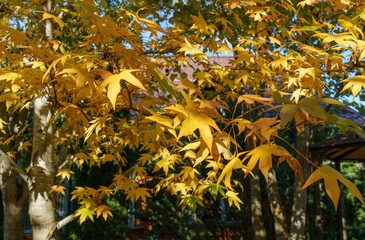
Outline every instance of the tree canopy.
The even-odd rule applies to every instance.
[[[329,111],[332,106],[348,104],[347,95],[365,97],[362,88],[365,84],[364,66],[365,48],[364,36],[365,4],[360,1],[337,0],[325,1],[308,0],[302,1],[247,1],[225,0],[199,1],[55,1],[48,1],[53,7],[44,8],[44,1],[8,1],[2,4],[0,31],[1,40],[0,99],[10,114],[24,109],[32,111],[35,98],[45,102],[51,114],[45,129],[53,125],[56,178],[55,185],[50,189],[44,189],[36,194],[50,193],[64,194],[63,180],[73,174],[70,166],[97,165],[112,161],[119,170],[110,186],[90,187],[76,187],[72,198],[78,200],[81,206],[75,213],[81,224],[88,218],[113,216],[110,208],[103,203],[104,198],[122,190],[130,201],[145,200],[160,190],[179,196],[182,209],[204,206],[203,199],[208,195],[225,198],[229,204],[240,208],[242,202],[237,193],[244,191],[241,178],[235,178],[234,172],[242,172],[246,179],[257,165],[267,181],[269,169],[286,161],[295,174],[302,178],[301,165],[292,154],[294,147],[286,148],[277,143],[284,140],[281,134],[291,128],[296,128],[299,135],[306,125],[320,126],[335,125],[344,132],[351,131],[365,138],[362,128],[350,119],[343,119]],[[340,194],[339,180],[365,205],[361,194],[355,186],[330,166],[318,166],[307,156],[303,157],[317,169],[304,182],[303,189],[323,178],[327,192],[336,208]],[[5,154],[4,160],[14,164],[15,153],[32,149],[31,124],[26,124],[18,134],[23,139]],[[43,171],[43,165],[36,169],[30,164],[27,171],[13,165],[14,172],[20,174],[25,181],[37,171]],[[127,158],[126,149],[133,149],[141,153],[135,162]],[[140,186],[151,178],[159,180],[153,188]],[[220,64],[212,56],[225,56],[230,63]],[[0,129],[6,129],[10,122],[0,119]],[[17,136],[0,139],[5,146]],[[34,108],[34,114],[43,114]]]

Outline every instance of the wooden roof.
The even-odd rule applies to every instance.
[[[310,146],[310,151],[315,151],[325,158],[334,161],[365,161],[365,140],[356,135],[352,133],[347,134],[343,135],[316,143]]]

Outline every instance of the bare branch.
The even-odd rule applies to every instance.
[[[46,240],[48,240],[52,239],[53,235],[54,235],[55,231],[60,230],[60,229],[76,219],[74,216],[74,214],[70,214],[70,215],[64,218],[53,225],[49,231],[48,236],[47,234]]]
[[[57,17],[61,20],[63,19],[65,11],[63,10],[61,10]]]
[[[65,226],[69,223],[76,219],[74,216],[74,214],[70,214],[70,215],[64,218],[58,222],[56,226],[58,230]]]
[[[73,155],[71,156],[63,162],[58,166],[58,169],[62,169],[71,161],[73,161],[71,160],[75,157]]]
[[[292,43],[292,41],[289,41],[287,42],[278,48],[273,51],[272,53],[277,53],[284,49],[284,48],[289,47]]]

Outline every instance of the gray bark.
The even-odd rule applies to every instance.
[[[38,97],[34,103],[34,119],[33,140],[33,144],[31,164],[31,169],[29,175],[29,215],[32,223],[33,235],[33,240],[42,240],[46,238],[53,225],[57,223],[56,208],[54,200],[50,195],[49,192],[55,180],[55,169],[54,146],[53,144],[54,138],[53,126],[50,121],[52,117],[52,113],[48,106],[48,101],[46,97]]]
[[[270,203],[270,207],[273,215],[274,221],[275,230],[276,238],[278,240],[285,240],[289,238],[289,234],[287,224],[284,213],[284,209],[283,209],[279,192],[275,170],[274,169],[270,169],[268,175],[268,186],[267,184],[268,191],[268,195]]]
[[[257,166],[251,172],[255,175],[254,176],[251,180],[250,178],[251,196],[251,203],[252,223],[255,234],[255,240],[267,240],[265,228],[262,216],[261,197],[260,178],[260,174]]]
[[[46,239],[49,233],[55,224],[57,224],[57,219],[55,199],[53,199],[49,192],[55,181],[56,166],[54,148],[54,130],[51,121],[53,114],[50,107],[48,96],[38,96],[34,102],[34,120],[32,157],[30,167],[29,179],[28,183],[29,187],[29,210],[28,212],[31,220],[34,240],[42,240]],[[53,40],[53,24],[51,20],[47,19],[38,25],[38,30],[43,41]],[[46,12],[53,13],[54,7],[52,0],[48,0],[39,2],[38,9]],[[42,19],[41,13],[37,18]],[[57,238],[59,235],[55,233],[54,237]],[[43,91],[46,92],[47,88]]]
[[[21,179],[18,179],[17,173],[21,170],[16,164],[6,153],[16,147],[20,140],[17,138],[9,144],[0,146],[1,153],[0,156],[0,177],[2,198],[4,222],[3,223],[3,238],[9,240],[22,240],[24,231],[24,213],[27,197],[27,187]],[[5,132],[0,132],[0,138],[3,138],[3,141],[8,139],[12,134],[18,134],[20,130],[24,125],[25,116],[24,112],[19,113],[14,113],[15,119],[7,126],[2,130]],[[0,104],[0,118],[6,122],[9,122],[9,116],[6,110],[5,101]]]
[[[294,183],[293,203],[290,232],[290,239],[295,240],[299,239],[303,239],[306,219],[307,192],[307,189],[301,190],[302,184],[297,176]],[[308,157],[309,151],[309,142],[310,138],[308,125],[305,125],[303,130],[297,137],[297,150],[305,156]],[[303,178],[307,179],[309,172],[309,164],[302,156],[298,154],[297,158],[302,167],[303,174]]]

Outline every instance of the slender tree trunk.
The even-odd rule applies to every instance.
[[[49,192],[55,180],[55,164],[53,139],[54,137],[53,126],[50,121],[52,116],[52,112],[48,107],[48,101],[46,97],[38,97],[34,103],[34,121],[33,144],[31,165],[29,185],[29,215],[32,223],[33,235],[33,240],[42,240],[46,238],[50,230],[57,222],[56,209],[54,199],[50,196]]]
[[[19,178],[14,170],[9,163],[3,159],[0,160],[0,174],[2,201],[4,211],[3,234],[4,239],[9,240],[23,240],[24,226],[24,213],[27,197],[27,185]],[[8,140],[9,136],[14,134],[18,134],[20,129],[24,124],[25,117],[24,114],[14,113],[15,117],[9,126],[4,127],[3,132],[0,132],[0,138],[3,141]],[[6,110],[5,101],[0,104],[0,119],[6,122],[9,122],[9,116]],[[15,140],[8,144],[0,146],[1,150],[6,153],[16,146],[19,141],[16,137]]]
[[[254,231],[254,240],[266,240],[267,238],[265,227],[263,219],[261,200],[260,172],[257,164],[257,166],[252,170],[254,177],[250,179],[251,201],[251,212],[252,224]],[[259,115],[263,114],[263,108],[261,107],[254,111],[250,112],[249,116],[251,123],[257,120]],[[255,148],[254,140],[247,140],[247,150],[251,150]]]
[[[251,172],[255,175],[254,176],[251,180],[250,178],[251,198],[251,203],[252,223],[255,234],[255,240],[267,240],[266,233],[262,214],[261,197],[260,178],[260,174],[257,166]]]
[[[46,96],[40,96],[34,100],[34,117],[33,140],[32,158],[31,161],[29,178],[29,215],[32,223],[33,237],[34,240],[42,240],[46,239],[49,233],[57,223],[57,219],[55,199],[53,199],[49,192],[55,181],[55,168],[56,164],[54,154],[54,132],[53,125],[51,121],[53,114],[51,109],[51,105],[48,98],[50,96],[44,95]],[[53,40],[53,23],[49,18],[39,23],[38,28],[40,36],[44,41],[49,41]],[[41,11],[53,13],[54,8],[54,4],[52,0],[47,0],[39,3],[38,8]],[[42,13],[40,13],[37,18],[42,19]],[[57,238],[58,234],[52,235]],[[46,92],[46,88],[43,90]]]
[[[284,212],[282,205],[277,182],[276,174],[274,169],[270,169],[268,175],[268,186],[267,184],[268,191],[268,195],[270,202],[270,207],[273,215],[275,228],[276,239],[279,240],[285,240],[289,238],[289,234],[287,225]]]
[[[294,183],[293,204],[291,221],[290,234],[290,239],[292,240],[303,239],[306,220],[307,191],[307,189],[301,190],[302,184],[297,176]],[[297,150],[302,154],[307,157],[309,153],[309,142],[310,138],[308,125],[305,125],[303,130],[297,137]],[[309,174],[309,163],[300,155],[298,155],[297,158],[300,163],[302,167],[303,173],[303,178],[306,179]]]

